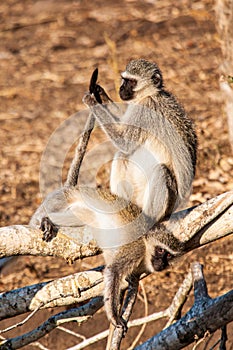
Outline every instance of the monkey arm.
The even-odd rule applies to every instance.
[[[98,104],[93,94],[86,93],[83,98],[84,104],[88,106],[91,110],[95,117],[98,121],[103,129],[110,138],[113,143],[120,151],[124,153],[129,154],[135,150],[138,146],[139,135],[140,133],[140,128],[134,126],[126,123],[123,123],[118,116],[120,109],[115,103],[102,104]]]

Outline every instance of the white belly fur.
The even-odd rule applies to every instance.
[[[145,199],[144,195],[153,173],[155,166],[162,163],[167,164],[171,163],[170,157],[168,152],[164,145],[157,141],[148,139],[144,144],[136,149],[131,155],[127,155],[121,152],[117,152],[113,160],[111,171],[110,186],[112,193],[131,201],[143,209]]]

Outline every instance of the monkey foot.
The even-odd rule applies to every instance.
[[[123,336],[124,338],[128,330],[127,323],[122,317],[119,319],[118,320],[114,326],[117,328],[121,328],[123,333]]]
[[[40,229],[41,229],[43,233],[43,237],[42,239],[47,242],[51,241],[52,239],[56,237],[57,233],[59,228],[47,217],[43,217],[41,221]]]

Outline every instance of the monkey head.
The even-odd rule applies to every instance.
[[[155,246],[154,249],[154,253],[151,257],[151,264],[153,267],[154,271],[161,271],[165,269],[165,268],[169,266],[169,261],[173,259],[174,257],[174,255],[164,248],[159,246]]]
[[[122,83],[120,87],[119,93],[122,100],[127,101],[134,100],[140,98],[140,99],[156,93],[157,91],[162,89],[163,85],[163,81],[162,74],[159,68],[156,63],[151,63],[144,59],[137,59],[131,61],[127,64],[126,69],[121,75],[122,79]]]
[[[179,241],[178,239],[161,224],[160,224],[155,232],[147,234],[144,238],[143,237],[146,250],[145,257],[145,264],[147,272],[161,271],[168,267],[173,260],[178,257],[182,255],[182,251],[184,250],[184,243]]]

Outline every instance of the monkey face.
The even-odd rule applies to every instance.
[[[169,259],[170,261],[173,257],[173,255],[165,249],[159,246],[156,246],[154,251],[154,255],[152,255],[151,260],[152,265],[155,271],[161,271],[166,268],[169,264]]]
[[[119,93],[122,100],[126,101],[130,100],[134,98],[134,88],[135,88],[137,84],[137,80],[135,79],[131,79],[123,78],[122,81],[122,83],[119,90]]]

